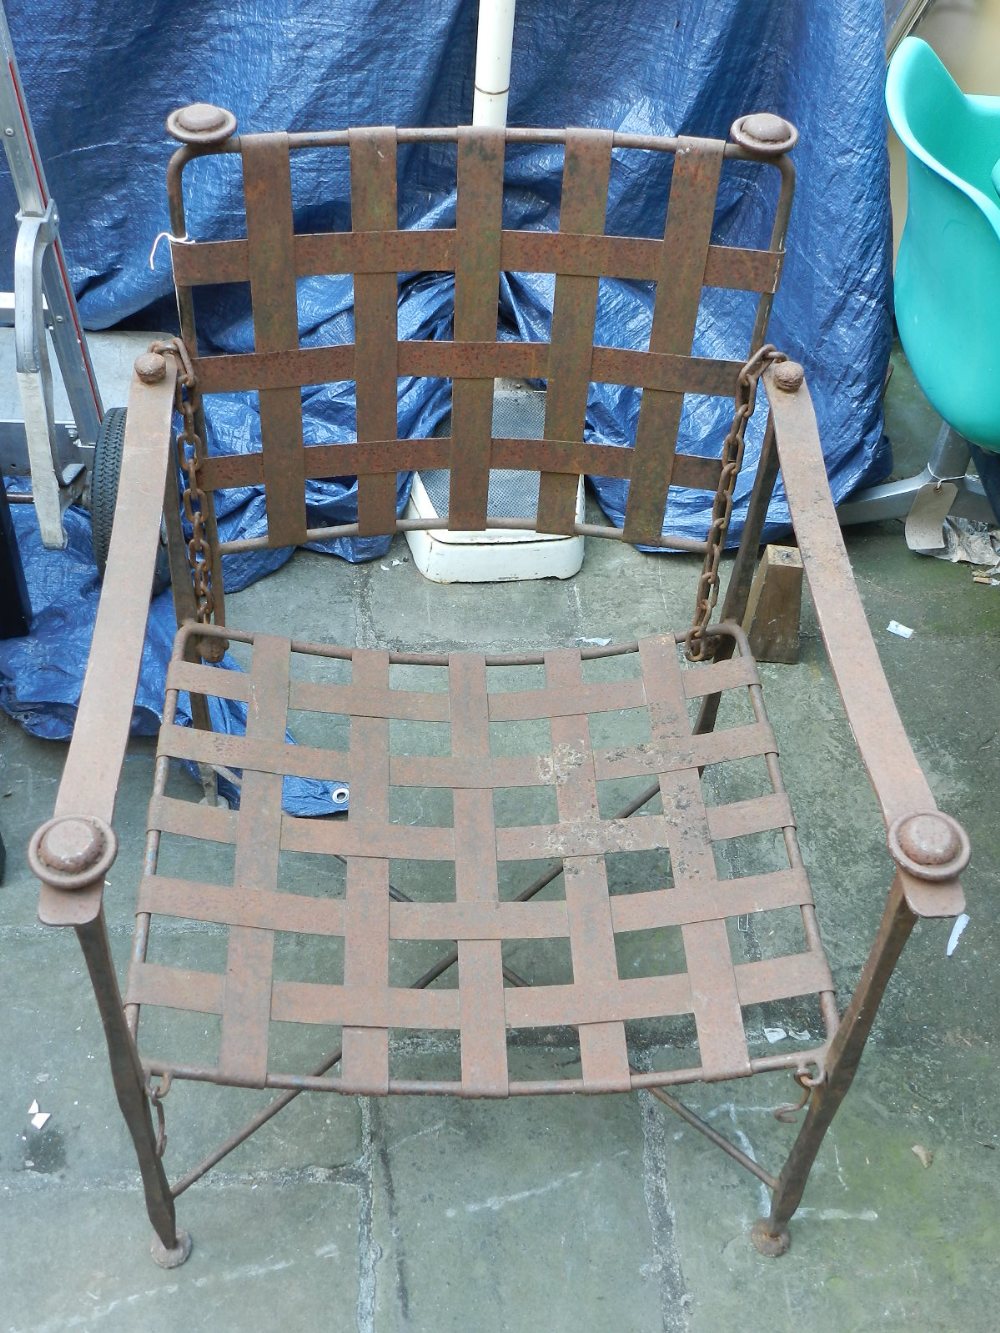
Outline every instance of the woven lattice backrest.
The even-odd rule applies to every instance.
[[[171,245],[184,336],[204,395],[254,389],[259,394],[261,450],[206,460],[199,475],[204,490],[264,485],[269,546],[289,546],[338,532],[375,535],[396,529],[397,472],[413,469],[450,469],[449,515],[436,525],[471,531],[487,526],[490,469],[521,469],[540,473],[536,529],[566,534],[581,530],[576,513],[579,474],[628,479],[623,538],[629,542],[702,549],[701,544],[661,535],[670,487],[718,488],[719,459],[677,452],[677,436],[685,395],[733,396],[739,367],[763,339],[771,297],[777,287],[792,178],[787,162],[757,162],[746,171],[780,177],[780,188],[760,187],[760,198],[770,198],[771,239],[755,249],[712,243],[723,159],[753,159],[745,149],[716,140],[643,138],[606,132],[469,129],[409,131],[372,128],[320,135],[244,135],[221,150],[241,154],[246,217],[246,238]],[[397,150],[400,143],[457,142],[457,202],[454,228],[400,230],[397,207]],[[634,150],[673,156],[665,229],[657,238],[604,234],[614,153]],[[504,157],[509,144],[565,144],[558,232],[503,228]],[[302,233],[295,230],[290,167],[296,149],[320,147],[349,153],[351,230]],[[254,330],[253,353],[198,356],[192,290],[225,283],[250,284]],[[340,345],[300,347],[296,279],[323,274],[354,275],[354,342]],[[454,274],[454,331],[451,341],[400,341],[397,323],[398,275],[423,271]],[[498,339],[498,294],[503,271],[555,275],[551,336],[548,342],[511,342]],[[656,284],[647,349],[595,345],[595,319],[601,278]],[[707,359],[691,355],[699,308],[706,286],[758,294],[738,360]],[[314,384],[354,380],[356,387],[357,442],[303,445],[302,390]],[[399,439],[396,380],[409,376],[431,377],[452,383],[451,427],[447,438]],[[543,441],[493,438],[492,412],[496,377],[544,381],[547,391]],[[634,448],[584,438],[588,393],[593,383],[636,386],[642,390]],[[308,529],[304,489],[309,478],[358,476],[357,527]],[[184,233],[179,171],[171,172],[174,231]]]

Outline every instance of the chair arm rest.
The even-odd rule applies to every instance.
[[[794,528],[820,628],[835,680],[862,760],[880,804],[908,906],[918,916],[952,916],[963,910],[965,900],[957,877],[968,860],[968,840],[958,824],[937,811],[935,800],[911,747],[884,674],[852,572],[831,497],[813,406],[799,367],[780,363],[767,369],[763,378],[772,413],[779,462]]]
[[[46,827],[51,831],[64,820],[73,821],[56,834],[57,855],[47,857],[42,829],[33,838],[28,857],[41,882],[39,917],[45,924],[81,926],[95,919],[101,911],[104,877],[115,852],[110,826],[128,739],[145,637],[172,439],[172,417],[177,366],[174,357],[167,355],[163,378],[154,383],[143,382],[134,371],[130,385],[122,464],[107,565],[79,707],[55,804],[55,821]],[[87,880],[89,870],[95,876],[79,887],[65,887],[66,873],[47,873],[53,859],[64,864],[84,862],[73,878]]]

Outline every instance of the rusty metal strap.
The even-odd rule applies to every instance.
[[[200,358],[195,363],[201,393],[227,392],[304,386],[355,378],[358,357],[354,344],[265,353],[239,353]],[[458,342],[432,340],[399,342],[397,352],[397,374],[449,379],[461,375],[544,379],[550,376],[551,344],[544,342]],[[741,363],[732,361],[665,355],[596,345],[591,349],[590,380],[676,392],[711,395],[732,398]],[[582,424],[574,434],[582,439]]]
[[[272,988],[272,1021],[351,1027],[375,1033],[394,1029],[461,1030],[461,991],[369,986],[355,987],[320,983],[275,981]],[[508,1029],[614,1024],[691,1013],[693,999],[691,979],[686,972],[616,981],[603,990],[581,990],[572,984],[507,988],[505,998]],[[210,1014],[223,1013],[226,981],[222,975],[149,963],[132,963],[125,1002]],[[737,1002],[748,1005],[813,994],[831,988],[830,974],[824,960],[813,954],[806,953],[734,966]],[[700,1070],[702,1078],[727,1079],[751,1073],[738,1059],[732,1065]],[[490,1090],[462,1085],[466,1095],[491,1095]],[[344,1091],[361,1090],[345,1076]]]
[[[307,478],[322,478],[334,475],[394,474],[400,471],[448,467],[451,455],[452,436],[436,439],[391,440],[352,444],[313,445],[305,449],[304,472]],[[578,475],[585,474],[627,478],[631,476],[633,452],[625,447],[556,440],[543,441],[502,439],[492,440],[490,466],[496,468],[538,471],[543,464],[547,471]],[[204,491],[264,484],[264,476],[261,452],[208,457],[199,472]],[[675,458],[675,484],[710,491],[717,487],[721,471],[718,459],[679,454]],[[393,517],[385,530],[391,532],[396,524]]]
[[[298,311],[293,255],[293,223],[288,138],[284,133],[240,136],[246,209],[248,262],[256,352],[261,353],[287,352],[298,349]],[[259,403],[268,533],[272,546],[292,546],[305,541],[306,525],[301,396],[297,387],[261,388]]]
[[[447,691],[393,689],[387,651],[351,650],[351,682],[335,685],[292,678],[290,642],[255,635],[248,677],[175,658],[167,686],[248,700],[247,735],[219,737],[164,725],[158,753],[226,764],[243,772],[243,803],[239,812],[160,795],[150,805],[151,829],[235,847],[235,877],[231,887],[150,874],[142,881],[138,912],[222,924],[229,928],[228,969],[218,976],[146,961],[140,950],[129,977],[128,1001],[220,1014],[223,1022],[217,1080],[257,1086],[267,1077],[268,1030],[272,1021],[340,1025],[344,1028],[342,1087],[372,1094],[389,1090],[389,1030],[442,1028],[459,1032],[463,1092],[503,1097],[512,1089],[507,1064],[508,1033],[520,1027],[571,1026],[578,1030],[585,1090],[614,1090],[631,1086],[623,1023],[692,1012],[697,1027],[701,1077],[722,1078],[749,1072],[741,1007],[831,989],[829,970],[814,937],[806,952],[753,963],[732,962],[725,922],[736,915],[812,904],[800,861],[767,875],[719,879],[712,844],[769,830],[792,831],[793,817],[780,784],[767,796],[705,807],[698,771],[707,764],[775,754],[767,719],[702,736],[692,736],[686,705],[709,687],[686,683],[703,675],[713,689],[757,690],[752,665],[727,662],[682,669],[675,639],[665,635],[638,644],[638,676],[619,682],[588,682],[579,649],[544,654],[544,683],[533,689],[490,693],[484,656],[458,653],[440,661]],[[392,941],[457,941],[458,991],[410,990],[389,983]],[[288,983],[273,977],[272,950],[275,931],[344,939],[343,983],[330,977]],[[573,982],[511,990],[503,984],[503,941],[563,938],[571,950]],[[350,771],[353,803],[347,819],[316,821],[281,814],[283,773],[329,774]],[[686,972],[634,979],[618,977],[617,935],[679,926],[686,952]],[[342,900],[283,891],[277,878],[280,852],[324,853],[347,860],[347,890]],[[670,851],[674,883],[619,896],[609,894],[604,855],[665,848]],[[565,899],[504,901],[499,894],[498,862],[550,860],[555,856],[565,869]],[[453,863],[456,896],[445,901],[390,901],[389,866],[393,859]],[[600,817],[598,782],[659,772],[663,812],[626,820]],[[288,707],[351,716],[349,754],[301,748],[284,743]],[[554,788],[557,824],[497,827],[492,803],[496,789],[521,784]],[[452,826],[394,823],[390,811],[391,787],[440,785],[454,789]],[[631,707],[647,710],[652,740],[649,744],[595,750],[590,739],[590,714]],[[491,724],[551,713],[551,749],[535,756],[493,754]],[[437,721],[450,727],[450,754],[410,756],[390,752],[391,718]]]
[[[362,716],[351,721],[352,808],[357,829],[369,854],[348,860],[345,903],[344,976],[345,987],[369,1001],[352,1024],[349,1015],[343,1019],[342,1074],[361,1090],[370,1093],[387,1092],[389,1075],[388,1025],[373,1021],[373,1011],[389,991],[389,858],[379,843],[379,834],[389,821],[389,723],[384,716]],[[366,677],[374,693],[389,692],[389,655],[384,650],[360,650],[353,655],[353,675]]]
[[[562,855],[574,985],[579,994],[605,997],[619,982],[615,942],[605,860],[603,854]],[[596,774],[586,709],[580,707],[577,713],[551,719],[552,748],[559,779],[555,785],[560,826],[600,824]],[[630,1087],[630,1069],[623,1022],[618,1018],[601,1018],[578,1025],[583,1083],[597,1091],[627,1091]],[[578,651],[566,649],[545,654],[547,688],[579,699],[583,691],[582,666]]]
[[[206,663],[189,661],[175,653],[168,666],[166,682],[167,691],[180,690],[199,693],[245,703],[249,701],[251,690],[250,676],[240,671],[228,671]]]
[[[150,874],[141,881],[136,910],[180,919],[339,938],[345,935],[345,901],[273,890],[245,890]],[[658,888],[610,898],[611,921],[615,933],[656,929],[811,904],[811,889],[801,868],[717,882],[695,892]],[[389,935],[394,940],[517,940],[569,938],[570,928],[566,900],[521,902],[389,902]]]
[[[272,743],[224,733],[209,732],[185,726],[173,726],[162,730],[158,752],[171,758],[238,770],[245,768],[258,772],[274,773],[329,782],[349,781],[349,757],[343,752],[298,745],[277,747]]]
[[[824,643],[852,731],[887,825],[900,816],[937,809],[934,797],[912,749],[887,682],[856,585],[830,493],[813,406],[804,380],[794,392],[776,386],[773,367],[762,376],[772,411],[779,460],[794,527]],[[964,896],[958,880],[929,884],[899,869],[908,906],[916,915],[951,916],[964,910]]]
[[[461,1046],[463,1082],[487,1095],[500,1096],[508,1093],[506,990],[504,984],[501,940],[485,924],[499,904],[499,883],[496,857],[482,854],[493,846],[496,838],[493,792],[485,786],[454,791],[456,905],[480,911],[485,928],[478,939],[458,940],[458,971],[461,994]],[[481,654],[453,654],[449,659],[449,680],[452,699],[452,753],[459,763],[487,763],[491,753],[485,659]]]
[[[682,926],[682,938],[692,986],[692,1007],[705,1078],[720,1078],[738,1072],[751,1072],[735,975],[724,918]],[[660,793],[667,819],[676,824],[669,839],[675,884],[691,893],[712,884],[717,875],[712,842],[734,831],[720,828],[720,817],[731,817],[737,810],[746,815],[751,802],[706,808],[697,769],[660,775]],[[650,705],[650,725],[654,740],[663,744],[691,733],[675,642],[665,638],[640,642],[639,649]],[[780,813],[770,828],[791,819],[791,811]],[[683,811],[680,819],[673,813]]]
[[[397,277],[394,272],[357,273],[354,282],[356,356],[355,360],[357,431],[359,443],[392,439],[397,436]],[[353,228],[366,233],[394,230],[397,226],[396,130],[373,128],[350,131],[351,207]],[[394,473],[359,473],[358,478],[358,533],[362,536],[384,533],[393,527],[396,516],[396,478]]]
[[[230,927],[219,1054],[219,1074],[262,1087],[267,1071],[274,941],[273,933],[252,927]],[[281,772],[244,766],[240,797],[240,814],[235,848],[234,887],[238,892],[268,891],[277,883],[280,842],[283,776]],[[247,712],[246,739],[249,746],[284,749],[290,664],[287,642],[272,636],[257,635],[254,639],[251,672],[253,691]]]
[[[142,654],[172,440],[172,422],[176,369],[175,359],[167,355],[164,379],[156,384],[143,384],[134,372],[130,385],[124,452],[108,561],[82,693],[54,810],[55,815],[96,816],[111,824],[127,745]],[[41,885],[38,911],[43,924],[80,926],[94,920],[100,912],[104,885],[65,891]]]
[[[305,453],[305,477],[374,473],[392,473],[419,468],[446,467],[452,445],[451,436],[442,439],[377,441],[361,445],[341,444],[309,446]],[[506,439],[494,439],[490,455],[491,467],[535,471],[543,464],[548,471],[578,475],[582,473],[627,478],[632,475],[632,452],[623,447],[553,440],[544,442]],[[205,491],[262,484],[264,478],[261,453],[209,457],[201,469],[201,481]],[[719,460],[680,454],[675,459],[675,484],[712,491],[719,482]],[[394,519],[385,530],[393,531]]]
[[[455,230],[357,231],[302,234],[294,238],[294,273],[300,277],[342,273],[454,272],[457,243]],[[502,231],[500,262],[505,271],[555,273],[636,281],[653,281],[659,272],[662,241],[645,238],[574,234],[562,229],[558,232]],[[245,282],[249,280],[248,243],[240,240],[171,244],[174,280],[180,287]],[[771,294],[777,290],[783,258],[782,251],[749,249],[725,245],[710,245],[705,270],[705,285]]]
[[[532,860],[552,854],[555,845],[563,855],[582,856],[615,852],[654,851],[669,845],[677,827],[671,814],[645,816],[632,822],[613,819],[498,828],[496,832],[496,859],[503,861]],[[455,861],[455,829],[448,827],[388,823],[380,827],[378,843],[373,843],[369,832],[350,819],[322,822],[285,815],[282,820],[281,845],[284,850],[339,856],[368,856],[435,861]],[[787,798],[781,792],[727,805],[710,807],[707,812],[708,841],[722,841],[795,826]],[[219,807],[190,808],[190,802],[167,796],[154,796],[150,803],[150,825],[172,834],[235,845],[240,825],[236,813]]]
[[[455,342],[495,342],[497,338],[505,137],[502,129],[461,128],[458,132],[458,178],[456,212],[456,243],[454,331]],[[486,523],[491,446],[494,385],[492,372],[454,376],[452,396],[452,449],[450,465],[449,527],[458,530],[481,530]]]
[[[743,727],[730,729],[719,739],[719,733],[708,733],[692,737],[689,742],[662,746],[646,741],[636,745],[594,750],[593,759],[596,778],[602,781],[623,779],[735,761],[777,752],[773,734],[767,724],[751,724]],[[552,778],[552,760],[546,755],[512,756],[491,756],[484,760],[460,764],[454,756],[393,756],[390,761],[390,773],[393,786],[415,786],[431,788],[472,789],[485,785],[495,788],[532,787],[549,783]]]
[[[544,429],[545,439],[583,439],[590,382],[597,372],[592,369],[594,335],[599,279],[559,272],[555,285]],[[603,234],[611,163],[612,134],[606,131],[567,130],[560,210],[560,226],[570,232]],[[576,518],[578,485],[574,477],[558,472],[540,473],[537,518],[539,532],[572,534]]]
[[[556,847],[562,856],[583,856],[622,852],[655,851],[672,845],[678,835],[678,821],[674,812],[661,815],[650,814],[631,821],[613,819],[568,821],[557,824],[499,828],[496,837],[496,855],[500,861],[530,860],[550,855]],[[776,793],[733,804],[707,808],[706,817],[697,826],[698,845],[708,849],[713,841],[722,841],[795,826],[786,795]],[[352,852],[356,843],[345,831],[338,829],[325,839],[333,850],[343,852],[350,846]],[[665,775],[661,785],[670,787],[672,802],[688,798],[687,788],[680,796],[681,784],[675,771]],[[447,842],[439,830],[433,830],[433,835],[426,838],[427,847],[444,849]],[[708,873],[708,859],[704,863],[704,873]],[[695,781],[691,779],[689,785],[692,793]],[[396,846],[402,845],[402,840],[393,840]]]
[[[683,139],[675,158],[649,345],[651,352],[686,356],[691,353],[699,304],[704,284],[724,145],[717,140]],[[636,459],[626,504],[623,532],[626,541],[640,543],[662,531],[669,487],[673,484],[673,465],[683,400],[681,393],[644,391],[636,431]]]

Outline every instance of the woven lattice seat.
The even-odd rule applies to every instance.
[[[511,667],[475,653],[420,659],[426,689],[393,686],[414,659],[373,650],[336,650],[257,635],[247,675],[184,661],[184,630],[168,677],[168,710],[181,690],[254,701],[244,736],[219,735],[166,722],[157,754],[242,771],[240,811],[156,793],[149,813],[156,844],[174,834],[235,846],[233,883],[209,884],[158,872],[145,876],[139,894],[140,934],[147,936],[147,914],[220,923],[229,929],[224,973],[139,960],[132,968],[126,1000],[221,1016],[217,1064],[199,1071],[147,1056],[149,1069],[253,1085],[294,1086],[307,1069],[289,1070],[268,1059],[272,1024],[315,1024],[342,1028],[342,1065],[327,1085],[347,1093],[430,1090],[497,1097],[510,1092],[628,1090],[631,1086],[726,1078],[802,1062],[801,1052],[751,1062],[742,1017],[748,1006],[824,992],[827,1020],[835,1019],[832,991],[755,667],[740,634],[739,653],[728,661],[683,667],[676,640],[667,634],[599,655],[563,648]],[[454,1083],[390,1077],[389,1032],[444,1029],[460,1035],[461,1077]],[[526,1083],[509,1075],[507,1042],[518,1034],[559,1027],[577,1029],[580,1075]],[[627,1048],[627,1023],[693,1014],[698,1060],[682,1068],[637,1070]],[[780,957],[734,963],[725,922],[789,908],[802,909],[803,950]],[[414,990],[390,980],[390,956],[399,941],[458,942],[457,988]],[[277,932],[342,940],[339,973],[294,981],[274,978],[274,939]],[[284,774],[351,783],[350,813],[323,821],[281,814]],[[504,977],[505,950],[519,941],[568,942],[571,976],[519,985]],[[278,859],[288,853],[324,854],[346,863],[346,883],[331,874],[308,895],[279,888]],[[761,874],[722,873],[720,844],[776,833],[785,867]],[[750,798],[707,804],[701,775],[756,759],[767,790]],[[743,697],[749,722],[692,735],[691,706],[718,691]],[[288,713],[347,720],[344,749],[287,744]],[[411,822],[434,801],[413,801],[394,818],[391,794],[419,795],[454,792],[450,822]],[[658,932],[659,972],[635,978],[625,971],[636,932]],[[405,879],[413,862],[430,863],[431,901]],[[294,663],[328,665],[343,683],[297,678]],[[654,779],[658,812],[625,815]],[[516,790],[521,799],[518,824],[504,823],[501,797]],[[400,754],[389,743],[394,722],[418,731]],[[663,947],[669,927],[681,932],[682,960]],[[542,724],[541,747],[520,754],[532,724]],[[536,797],[538,822],[525,823],[525,789]],[[535,676],[531,688],[512,688],[501,678]],[[648,853],[670,851],[654,866]]]

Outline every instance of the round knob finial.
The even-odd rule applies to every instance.
[[[229,111],[209,103],[197,102],[175,110],[167,118],[166,129],[171,136],[183,143],[198,145],[210,145],[224,142],[236,131],[236,117]]]
[[[161,382],[164,378],[166,373],[166,363],[164,358],[161,354],[154,352],[146,352],[137,357],[133,367],[139,379],[146,384],[153,384]]]
[[[731,137],[736,143],[758,156],[769,158],[777,157],[791,150],[798,140],[798,130],[788,121],[772,113],[754,113],[740,118],[731,127]]]
[[[776,364],[772,373],[772,379],[777,388],[785,392],[794,392],[802,385],[804,378],[804,370],[801,364],[790,360],[786,360]]]
[[[117,851],[117,839],[112,829],[102,820],[96,817],[63,816],[52,819],[36,831],[29,844],[28,859],[32,871],[45,882],[59,888],[68,889],[82,888],[102,878],[113,862]]]
[[[930,881],[941,881],[957,877],[968,863],[970,855],[969,839],[961,825],[949,816],[937,811],[903,816],[892,823],[887,836],[889,849],[897,863],[916,877]]]

